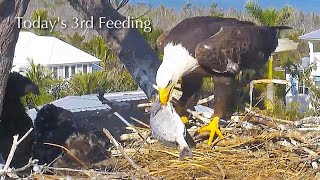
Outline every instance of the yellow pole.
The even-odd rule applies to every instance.
[[[268,59],[268,79],[273,79],[273,56],[269,56],[271,57]]]
[[[268,110],[272,110],[273,109],[274,97],[274,90],[273,83],[269,83],[268,85],[267,83],[267,104],[266,106]],[[268,60],[268,79],[273,79],[273,56],[269,56],[271,57]]]

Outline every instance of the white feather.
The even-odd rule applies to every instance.
[[[158,70],[156,79],[158,87],[165,88],[168,84],[170,80],[175,84],[179,79],[180,78],[185,75],[190,73],[199,66],[198,61],[189,53],[187,49],[180,44],[175,45],[172,43],[168,43],[164,48],[164,52],[163,61]]]

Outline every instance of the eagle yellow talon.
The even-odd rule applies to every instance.
[[[221,140],[222,139],[224,138],[224,137],[221,132],[219,128],[219,117],[214,117],[208,125],[204,126],[199,129],[198,128],[198,133],[201,133],[206,131],[210,131],[210,137],[209,135],[208,145],[211,145],[215,134],[217,134]]]
[[[186,116],[182,116],[181,119],[181,120],[184,124],[188,124],[189,122],[189,121]]]

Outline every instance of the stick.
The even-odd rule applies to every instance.
[[[320,131],[320,127],[315,127],[313,128],[297,128],[298,131]]]
[[[136,153],[137,151],[136,149],[130,148],[128,149],[124,149],[124,150],[126,154],[131,156],[132,155]],[[112,157],[113,156],[118,156],[122,155],[121,151],[117,150],[111,150]],[[139,152],[143,154],[148,154],[150,153],[149,149],[147,149],[141,148],[143,149],[139,149]]]
[[[191,114],[193,116],[205,123],[210,123],[210,119],[204,117],[199,114],[202,114],[196,111],[193,111],[189,109],[187,109],[187,112]]]
[[[142,104],[138,104],[137,107],[140,108],[151,107],[153,103],[140,103]]]
[[[295,126],[299,126],[303,124],[320,124],[320,117],[306,117],[299,121],[295,121],[294,124]]]
[[[14,169],[10,172],[16,173],[19,172],[24,171],[32,166],[35,166],[33,165],[37,164],[38,160],[36,159],[32,160],[32,158],[30,158],[28,164],[20,168]]]
[[[133,117],[130,117],[131,119],[140,124],[144,126],[145,126],[145,127],[150,129],[150,126],[139,120]]]
[[[104,97],[104,93],[103,91],[99,91],[97,96],[99,100],[100,100],[102,104],[107,104],[111,106],[111,108],[115,110],[116,109],[118,108],[112,106],[116,104],[112,102],[105,98]],[[123,122],[128,126],[133,128],[135,132],[139,134],[140,137],[144,140],[145,140],[144,138],[138,130],[134,128],[134,126],[132,125],[121,116],[118,112],[117,112],[112,113],[116,116]]]
[[[128,126],[134,129],[135,132],[139,134],[140,138],[141,137],[144,141],[145,139],[141,133],[131,124],[125,119],[117,112],[114,112],[115,117],[116,116],[123,122]]]
[[[255,116],[257,116],[267,119],[274,121],[281,122],[279,123],[293,124],[293,121],[291,121],[280,119],[267,116],[259,114],[247,108],[245,108],[245,111],[254,115]]]
[[[18,145],[32,132],[33,128],[30,128],[23,137],[19,140],[18,139],[19,135],[17,135],[13,136],[13,143],[9,154],[5,165],[2,171],[2,173],[3,173],[7,172],[13,158],[13,157]]]
[[[116,147],[122,154],[124,157],[132,167],[134,167],[139,173],[145,177],[149,177],[147,173],[139,166],[126,154],[124,149],[116,140],[107,129],[104,128],[103,131],[104,133],[109,139]]]
[[[67,153],[68,154],[74,159],[81,165],[85,168],[88,169],[88,166],[82,161],[78,158],[69,150],[63,146],[57,144],[49,143],[45,143],[43,144],[48,145],[58,147],[66,151]]]
[[[75,172],[79,172],[87,175],[91,173],[102,174],[100,175],[111,176],[107,178],[114,179],[123,179],[128,177],[128,175],[124,172],[109,172],[101,171],[85,170],[81,170],[66,168],[59,168],[51,167],[47,167],[48,169],[56,171],[60,171]]]
[[[202,99],[197,102],[197,105],[200,105],[208,102],[214,99],[214,95],[210,95],[212,96],[208,96],[207,98]]]

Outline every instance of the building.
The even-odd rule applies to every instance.
[[[313,81],[314,85],[320,88],[320,52],[315,52],[314,47],[314,42],[316,41],[320,41],[320,30],[317,30],[301,36],[300,35],[299,39],[308,41],[309,49],[309,55],[308,57],[304,57],[301,59],[301,63],[299,67],[298,68],[299,71],[303,71],[307,68],[312,65],[314,65],[315,69],[314,67],[311,72],[310,77]],[[290,81],[291,83],[291,89],[288,93],[287,96],[287,102],[297,102],[303,107],[312,108],[310,101],[310,98],[309,89],[305,86],[304,79],[300,79],[293,77],[289,74],[286,74],[286,79]]]
[[[34,64],[39,64],[47,67],[52,70],[55,77],[64,78],[68,78],[75,74],[79,72],[86,73],[90,73],[96,70],[100,70],[103,68],[99,66],[101,60],[61,40],[54,37],[46,36],[39,36],[30,32],[25,31],[21,31],[16,45],[12,71],[18,71],[22,68],[27,67],[29,63],[29,60],[33,60]]]
[[[299,39],[306,40],[307,40],[309,45],[309,57],[307,57],[305,61],[308,61],[305,63],[309,63],[309,65],[313,64],[317,67],[311,71],[311,77],[314,81],[314,85],[320,87],[320,52],[315,52],[314,49],[314,43],[312,42],[319,41],[320,41],[320,29],[309,33],[299,37],[301,38]]]

